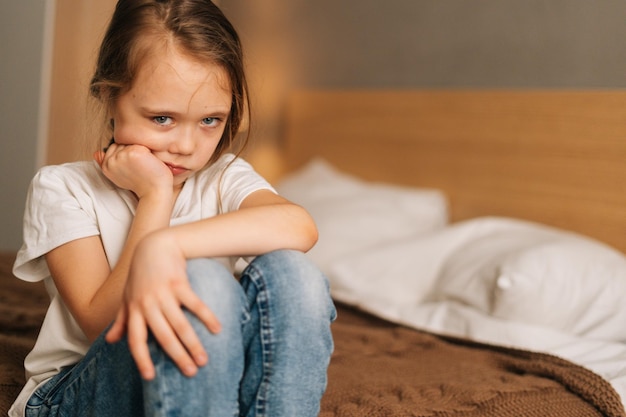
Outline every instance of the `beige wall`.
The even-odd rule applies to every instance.
[[[56,0],[56,10],[52,67],[47,151],[45,164],[56,164],[82,158],[84,149],[89,148],[84,142],[90,139],[85,136],[85,121],[89,119],[85,109],[89,82],[94,65],[100,40],[116,2],[115,0]]]

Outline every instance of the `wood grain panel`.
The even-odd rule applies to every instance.
[[[98,138],[85,137],[89,129],[86,123],[94,121],[86,107],[88,96],[88,88],[95,64],[99,45],[117,0],[55,0],[55,17],[49,116],[45,164],[57,164],[91,157],[91,152],[97,148]]]
[[[340,168],[367,179],[443,189],[450,198],[452,221],[487,215],[511,216],[537,221],[590,235],[626,251],[626,91],[500,90],[425,90],[421,91],[301,91],[294,93],[289,102],[286,133],[286,160],[291,170],[314,156],[321,156]]]

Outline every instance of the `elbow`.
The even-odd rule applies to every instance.
[[[77,319],[77,323],[85,336],[90,343],[92,343],[99,337],[106,327],[102,327],[102,325],[96,320],[90,321],[84,320],[78,321]]]
[[[319,237],[319,233],[315,222],[309,213],[303,208],[299,206],[296,206],[300,212],[297,218],[299,218],[299,227],[294,229],[298,231],[294,249],[304,252],[309,251],[317,242]]]
[[[316,225],[312,218],[311,219],[310,224],[307,229],[305,233],[306,236],[304,244],[305,248],[303,252],[309,251],[317,242],[319,238],[319,233]]]
[[[99,337],[101,333],[98,333],[97,330],[90,331],[86,331],[84,330],[83,331],[85,334],[90,343],[96,342],[94,341]]]

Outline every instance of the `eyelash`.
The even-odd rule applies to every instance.
[[[151,119],[156,123],[156,124],[164,126],[171,124],[171,118],[172,117],[164,116],[156,116]],[[202,119],[202,123],[208,126],[212,126],[220,121],[220,119],[215,117],[209,117]],[[170,123],[166,123],[169,121]]]
[[[166,123],[166,119],[171,122],[171,118],[167,116],[157,116],[152,118],[154,122],[158,124],[159,125],[167,125]]]
[[[204,118],[202,122],[206,125],[209,126],[211,126],[219,122],[219,119],[214,117],[206,117],[208,118]],[[210,121],[207,123],[205,122]]]

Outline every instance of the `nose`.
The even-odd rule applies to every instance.
[[[186,126],[172,133],[174,134],[170,143],[169,150],[171,153],[188,155],[194,152],[196,141],[196,129],[192,126]]]

